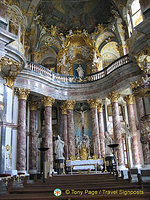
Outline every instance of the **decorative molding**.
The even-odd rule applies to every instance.
[[[52,105],[55,101],[55,99],[49,96],[45,97],[42,98],[42,103],[43,103],[45,107],[50,107],[48,106],[52,107]]]
[[[64,104],[61,106],[62,112],[63,115],[67,114],[67,106],[68,105]]]
[[[97,108],[98,112],[103,112],[103,104],[98,104]]]
[[[67,109],[73,110],[74,108],[75,100],[67,100],[66,103]]]
[[[32,111],[36,111],[38,106],[39,106],[40,102],[30,101],[30,110]]]
[[[118,101],[119,97],[120,99],[120,94],[114,91],[112,92],[106,96],[110,99],[111,103],[119,102]]]
[[[29,89],[19,88],[15,88],[15,94],[19,95],[18,96],[18,99],[22,99],[27,100],[28,94],[29,96],[30,90]]]
[[[127,105],[134,104],[134,96],[131,94],[130,94],[124,97],[125,102],[126,100]]]
[[[87,101],[90,106],[90,108],[97,108],[98,104],[99,104],[99,100],[96,98],[92,99],[88,99]]]

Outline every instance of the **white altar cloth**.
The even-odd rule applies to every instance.
[[[103,165],[103,159],[95,159],[97,160],[92,159],[90,160],[73,160],[75,161],[68,160],[66,161],[66,165],[67,167],[76,166],[92,165]]]

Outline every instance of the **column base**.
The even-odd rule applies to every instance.
[[[150,169],[150,164],[146,164],[142,167],[145,169]]]
[[[136,164],[138,165],[133,165],[132,169],[133,168],[138,168],[136,169],[142,168],[142,165],[140,164]]]
[[[27,172],[30,174],[37,174],[37,169],[31,169]]]
[[[26,175],[24,176],[29,176],[29,175],[26,170],[21,170],[23,171],[19,170],[18,169],[17,173],[24,173]]]
[[[119,167],[118,165],[118,170],[122,171],[125,170],[129,169],[124,166],[126,165],[120,165]]]

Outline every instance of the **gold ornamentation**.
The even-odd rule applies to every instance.
[[[98,112],[102,112],[103,110],[103,104],[98,104],[97,108]]]
[[[43,102],[45,107],[46,107],[50,106],[50,108],[55,101],[55,99],[51,97],[47,96],[48,97],[43,97],[42,100],[42,104]]]
[[[86,147],[82,147],[80,151],[80,156],[81,160],[87,160],[88,159],[88,155]]]
[[[61,106],[62,112],[63,115],[67,114],[67,106],[68,105],[64,104]]]
[[[90,108],[97,108],[99,102],[97,98],[93,98],[95,99],[88,99],[87,101],[90,106]]]
[[[92,157],[94,160],[98,159],[98,156],[97,155],[93,155]]]
[[[106,96],[108,97],[106,98],[109,98],[112,104],[113,103],[118,102],[118,100],[120,96],[120,94],[114,91]]]
[[[15,88],[15,93],[18,95],[18,99],[22,99],[27,100],[28,94],[29,96],[30,90],[29,89],[19,88]]]
[[[39,102],[31,101],[30,104],[30,110],[32,111],[36,111],[38,106],[39,106],[40,103]]]
[[[134,96],[131,94],[130,94],[124,97],[125,102],[126,100],[127,105],[134,104]]]
[[[5,86],[6,85],[10,88],[12,89],[13,88],[16,77],[4,77],[6,80]]]
[[[76,160],[76,157],[75,156],[71,156],[70,159],[72,161]]]
[[[66,103],[67,109],[73,110],[75,102],[75,100],[67,100]]]

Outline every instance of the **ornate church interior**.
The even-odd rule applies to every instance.
[[[27,192],[29,186],[34,192],[29,194],[34,196],[37,191],[36,199],[57,199],[60,192],[61,198],[70,200],[77,199],[112,199],[111,195],[107,193],[111,187],[111,180],[116,181],[117,176],[116,188],[123,187],[122,190],[132,190],[133,174],[137,177],[134,188],[138,187],[138,183],[142,184],[143,199],[149,200],[150,193],[144,188],[150,188],[150,54],[150,1],[145,0],[37,0],[1,0],[0,5],[0,188],[1,199],[29,199]],[[78,185],[79,179],[88,182],[94,181],[95,187],[88,186],[82,189],[78,187],[78,191],[84,190],[84,196],[75,193],[75,184]],[[38,189],[34,190],[31,185],[37,182],[51,185],[51,190],[45,189],[45,193]],[[108,178],[108,187],[105,193],[96,193],[99,187],[103,189],[103,185],[97,184],[98,180],[102,181]],[[57,180],[63,184],[68,176],[67,182],[62,191],[53,191],[58,187]],[[139,195],[132,196],[128,194],[130,199],[142,199]],[[131,182],[125,187],[127,179]],[[70,184],[75,181],[71,188],[67,184]],[[24,191],[24,198],[19,191]],[[72,192],[67,194],[66,189]],[[96,191],[90,195],[91,190]],[[144,185],[144,180],[149,182]],[[147,179],[142,179],[145,175]],[[119,198],[114,195],[114,199]]]

